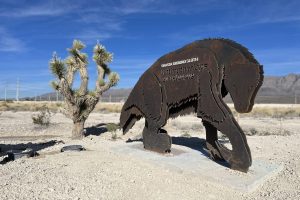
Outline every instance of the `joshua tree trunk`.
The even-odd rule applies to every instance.
[[[80,139],[84,137],[84,128],[85,120],[81,120],[83,121],[73,122],[72,138],[75,139]]]
[[[95,89],[93,92],[88,89],[88,80],[89,80],[87,68],[88,62],[87,55],[79,51],[84,48],[84,44],[78,40],[74,40],[72,48],[68,49],[70,56],[64,61],[60,60],[55,53],[50,63],[50,67],[53,74],[57,77],[57,81],[52,83],[53,88],[61,93],[65,97],[66,109],[64,112],[67,116],[73,120],[72,139],[79,139],[84,137],[84,124],[89,115],[93,110],[98,102],[102,94],[110,88],[116,85],[119,80],[119,76],[116,72],[111,72],[107,64],[112,61],[112,54],[106,51],[104,47],[98,43],[94,48],[94,52],[93,59],[97,65],[98,76]],[[81,81],[80,88],[76,90],[72,88],[75,72],[79,72]],[[106,75],[108,75],[108,80],[104,80]]]

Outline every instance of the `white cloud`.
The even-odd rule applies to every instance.
[[[89,30],[85,30],[71,37],[84,41],[87,45],[95,45],[97,41],[97,40],[102,41],[111,38],[112,36],[110,32],[104,32],[99,30],[93,29],[87,29]]]
[[[29,5],[27,6],[25,2],[25,5],[19,6],[13,8],[5,9],[0,10],[0,16],[7,17],[11,17],[22,18],[27,17],[48,16],[57,16],[65,14],[66,14],[73,11],[72,10],[76,8],[75,4],[71,4],[64,1],[48,1],[46,2],[41,4]]]
[[[277,0],[275,1],[268,1],[267,3],[263,1],[255,2],[245,4],[237,4],[238,9],[235,11],[240,13],[239,19],[245,22],[247,22],[251,24],[255,24],[276,23],[281,22],[300,21],[300,1],[296,0],[291,0],[287,1],[283,0]]]
[[[0,51],[7,52],[17,52],[24,51],[25,47],[24,43],[19,39],[10,34],[6,31],[6,29],[0,27]]]

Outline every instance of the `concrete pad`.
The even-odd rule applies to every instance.
[[[254,160],[248,173],[244,173],[232,170],[226,167],[226,163],[217,163],[209,159],[205,152],[189,148],[189,147],[178,145],[172,145],[171,154],[161,154],[150,151],[144,149],[142,142],[122,143],[120,141],[120,144],[111,146],[112,150],[117,153],[129,155],[146,161],[152,163],[157,166],[160,166],[166,169],[172,170],[176,172],[190,174],[194,177],[199,175],[199,179],[204,179],[210,182],[237,190],[241,192],[251,192],[255,190],[269,178],[279,173],[284,168],[281,166],[265,162],[258,160]]]

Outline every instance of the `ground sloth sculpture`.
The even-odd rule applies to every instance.
[[[251,153],[245,135],[233,116],[232,113],[222,99],[229,93],[233,101],[236,111],[242,113],[251,112],[257,92],[261,86],[263,81],[263,71],[262,67],[249,51],[241,45],[233,41],[226,39],[206,39],[204,40],[196,41],[168,54],[161,57],[142,75],[130,94],[122,109],[120,120],[120,124],[124,134],[133,126],[136,121],[145,116],[145,126],[143,132],[143,142],[145,149],[162,153],[169,152],[171,147],[171,139],[167,132],[161,128],[165,125],[168,119],[193,112],[197,112],[197,117],[202,118],[206,131],[206,141],[207,147],[213,159],[225,159],[230,165],[232,169],[247,172],[252,162]],[[229,137],[232,147],[231,151],[218,142],[217,130]]]

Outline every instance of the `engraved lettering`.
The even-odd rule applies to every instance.
[[[199,60],[198,57],[193,57],[195,58],[190,58],[182,60],[172,62],[161,64],[162,69],[163,68],[166,67],[179,65],[188,63],[197,62]]]

